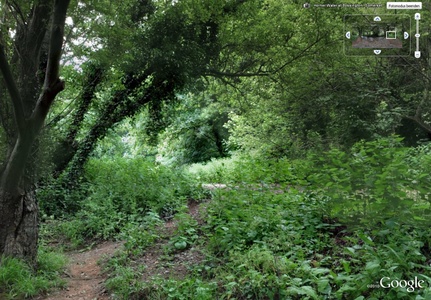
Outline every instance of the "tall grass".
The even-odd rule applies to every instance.
[[[0,257],[0,299],[22,299],[40,294],[54,288],[64,287],[65,281],[60,278],[61,273],[67,261],[64,255],[54,252],[43,246],[41,246],[38,252],[37,271],[32,270],[24,261],[18,259],[7,257]]]

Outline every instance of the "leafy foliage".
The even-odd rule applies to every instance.
[[[37,196],[42,208],[42,214],[52,238],[70,241],[76,247],[91,239],[124,239],[125,251],[108,262],[109,280],[105,283],[115,299],[411,299],[427,299],[430,289],[374,288],[382,277],[405,280],[417,277],[429,282],[430,242],[430,144],[416,145],[430,134],[429,49],[424,49],[421,59],[405,58],[345,57],[339,37],[344,35],[343,15],[358,11],[351,9],[303,9],[299,1],[255,0],[106,1],[76,2],[67,25],[66,55],[62,73],[70,88],[59,97],[51,111],[41,143],[41,170],[49,174],[38,185]],[[199,246],[207,258],[181,278],[155,276],[147,282],[140,281],[146,269],[135,265],[141,255],[162,238],[166,242],[165,253],[171,257]],[[0,298],[34,294],[40,285],[36,280],[23,287],[30,272],[23,264],[4,258],[4,274],[0,268]],[[212,197],[201,222],[186,213],[186,201]],[[2,116],[0,155],[7,156],[8,121]],[[168,237],[161,235],[158,227],[171,218],[179,227]],[[429,42],[429,22],[422,22],[421,45]],[[26,15],[30,15],[30,4],[14,0]],[[40,270],[57,268],[44,260]],[[7,105],[2,105],[1,116],[11,115]],[[11,46],[12,36],[5,35],[6,45]],[[423,10],[422,19],[429,20],[429,11]],[[361,0],[347,0],[352,4],[367,3]],[[0,22],[5,33],[9,24]],[[6,16],[16,10],[1,12]],[[318,0],[312,4],[327,4]]]
[[[406,299],[428,297],[430,291],[426,288],[407,289],[408,286],[389,288],[380,287],[380,279],[385,278],[407,281],[416,277],[429,283],[431,279],[426,275],[429,271],[429,227],[414,227],[401,216],[397,217],[382,214],[372,229],[364,216],[353,232],[340,221],[350,221],[340,217],[338,221],[332,217],[338,216],[337,206],[345,205],[339,198],[333,200],[329,180],[333,180],[337,190],[343,191],[352,197],[355,191],[349,184],[356,182],[362,188],[372,175],[376,184],[368,186],[370,195],[382,195],[385,191],[390,195],[401,197],[398,190],[380,189],[379,185],[388,175],[397,174],[394,170],[401,159],[409,170],[408,174],[416,174],[422,167],[417,162],[428,159],[428,147],[423,146],[416,149],[400,148],[400,139],[393,138],[359,143],[349,153],[329,151],[324,157],[308,161],[294,161],[283,160],[277,161],[242,159],[238,157],[211,162],[205,165],[192,165],[189,172],[203,180],[216,179],[220,182],[231,182],[228,187],[212,190],[213,199],[206,209],[205,224],[197,230],[195,221],[182,213],[176,216],[180,223],[178,230],[170,240],[171,247],[177,251],[186,251],[189,244],[205,245],[206,259],[191,269],[189,275],[181,278],[164,279],[157,276],[148,281],[130,285],[135,279],[125,280],[113,289],[127,291],[129,299],[186,299],[198,294],[203,299],[223,298],[254,299],[290,298],[295,299],[379,299],[384,297]],[[355,180],[342,180],[351,176],[332,166],[338,162],[348,160],[345,164],[350,166],[357,157],[357,153],[368,154],[362,169],[355,165]],[[118,264],[117,269],[130,268],[127,274],[137,274],[133,263],[129,260]],[[407,205],[406,211],[418,216],[423,212]],[[308,185],[299,189],[299,184],[305,182],[302,177],[308,175]],[[367,209],[371,215],[375,206],[371,206]],[[326,179],[327,174],[340,176]],[[402,182],[410,182],[406,176]],[[423,194],[418,194],[417,202]],[[380,205],[389,205],[389,201]]]
[[[349,153],[335,149],[331,150],[321,157],[315,157],[316,166],[320,171],[311,176],[313,183],[322,189],[322,194],[329,198],[328,205],[332,216],[349,223],[358,221],[368,226],[391,219],[395,219],[401,222],[418,225],[422,223],[425,225],[429,219],[429,186],[431,178],[428,171],[416,163],[420,161],[425,163],[429,160],[428,147],[420,147],[416,150],[404,148],[400,145],[401,139],[397,138],[388,138],[370,142],[360,142],[354,145]]]
[[[172,108],[166,113],[171,120],[169,125],[159,137],[158,153],[157,160],[166,165],[180,165],[207,161],[213,158],[224,157],[228,155],[227,146],[226,144],[228,137],[227,129],[223,126],[227,120],[227,114],[226,109],[223,104],[218,101],[215,96],[207,95],[206,93],[194,94],[189,94],[181,96],[182,102]]]
[[[179,250],[181,251],[186,249],[193,245],[199,238],[198,233],[198,222],[191,216],[184,212],[180,212],[175,215],[175,219],[179,222],[174,236],[170,238],[170,242],[169,243],[172,251],[174,252]]]
[[[63,232],[78,243],[85,237],[96,237],[106,239],[112,237],[119,237],[126,236],[130,239],[134,238],[140,246],[133,247],[141,249],[145,247],[146,239],[150,244],[156,236],[150,230],[151,226],[157,225],[161,218],[171,218],[189,197],[199,198],[202,193],[195,185],[193,181],[179,170],[173,171],[163,166],[155,164],[142,158],[117,158],[109,160],[94,159],[90,161],[86,170],[87,190],[85,198],[79,202],[79,210],[73,220],[60,225],[60,232]],[[48,195],[50,190],[44,190]]]

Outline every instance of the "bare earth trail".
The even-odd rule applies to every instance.
[[[67,253],[69,263],[64,273],[63,277],[66,281],[66,289],[54,291],[47,295],[35,297],[34,300],[107,300],[111,299],[104,287],[104,283],[108,276],[102,272],[98,262],[108,259],[114,255],[117,250],[122,250],[124,242],[115,242],[110,241],[99,244],[90,250],[80,250]],[[204,258],[202,254],[192,248],[175,255],[170,268],[167,268],[164,263],[160,261],[160,257],[163,253],[162,246],[168,242],[165,238],[149,248],[139,262],[147,267],[143,280],[150,280],[151,276],[158,275],[165,276],[174,274],[180,277],[187,274],[186,265],[198,263]],[[200,217],[200,209],[206,210],[206,203],[199,203],[192,201],[188,205],[188,214],[201,223],[204,222]],[[170,236],[174,232],[177,226],[176,220],[172,219],[163,224],[160,229],[161,235]]]
[[[102,273],[100,266],[98,265],[98,261],[106,257],[110,257],[118,250],[122,248],[122,242],[103,242],[92,249],[84,252],[72,252],[67,255],[69,259],[69,264],[64,274],[64,278],[67,282],[67,286],[65,290],[55,291],[45,296],[41,296],[35,299],[37,300],[106,300],[110,299],[105,290],[103,285],[106,278]]]
[[[34,300],[107,300],[112,299],[103,286],[108,276],[102,272],[98,262],[111,258],[117,250],[122,250],[124,242],[118,242],[106,241],[89,250],[80,250],[67,253],[69,259],[69,263],[63,277],[66,281],[66,289],[54,291],[46,295],[36,297]],[[165,278],[173,277],[180,278],[187,275],[189,266],[197,265],[205,259],[205,257],[198,248],[193,247],[181,252],[175,254],[170,262],[166,262],[161,259],[164,252],[163,248],[174,233],[178,225],[176,219],[172,219],[161,225],[160,231],[161,239],[145,251],[145,253],[141,258],[137,260],[137,263],[146,267],[146,271],[142,277],[142,281],[150,281],[152,276],[161,276]],[[202,213],[206,211],[208,200],[201,202],[189,201],[187,213],[202,226],[205,222],[202,218]],[[207,190],[226,189],[232,188],[224,184],[207,184],[202,187]],[[286,190],[277,185],[271,185],[268,187],[274,194],[284,193]],[[257,184],[257,186],[246,186],[245,188],[253,190],[257,190],[264,187]]]
[[[59,290],[51,292],[46,295],[35,297],[34,300],[107,300],[112,299],[105,289],[104,284],[107,279],[107,274],[103,273],[98,263],[112,257],[118,250],[122,251],[124,242],[120,242],[106,241],[89,250],[79,250],[66,253],[69,259],[69,263],[64,273],[63,277],[66,281],[66,286],[63,290]],[[158,275],[167,278],[172,277],[180,278],[187,275],[189,266],[196,265],[203,261],[205,257],[198,248],[193,247],[181,252],[175,254],[169,263],[164,262],[161,258],[164,252],[163,248],[174,233],[178,225],[176,219],[172,219],[164,223],[160,229],[161,239],[152,246],[146,250],[145,254],[136,262],[146,267],[146,272],[143,274],[142,281],[150,281],[152,276]],[[201,202],[189,201],[187,213],[202,226],[205,222],[202,218],[202,213],[206,211],[209,200]],[[224,184],[208,184],[202,186],[208,190],[222,189],[231,188]],[[277,194],[286,192],[285,190],[275,185],[268,188]],[[261,186],[248,186],[245,188],[255,190]]]

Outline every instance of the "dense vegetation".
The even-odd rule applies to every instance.
[[[104,284],[112,299],[429,299],[431,295],[431,217],[431,166],[430,61],[430,8],[421,10],[421,58],[407,57],[344,56],[344,14],[397,14],[376,8],[306,9],[297,1],[218,0],[128,1],[71,1],[66,20],[61,75],[66,87],[55,98],[40,131],[35,131],[17,191],[21,198],[33,197],[39,207],[40,231],[37,254],[7,253],[7,240],[0,243],[0,299],[21,299],[42,294],[65,285],[60,276],[67,261],[62,253],[74,249],[86,249],[104,240],[123,241],[123,248],[115,256],[101,263],[108,278]],[[0,69],[5,81],[0,84],[1,105],[0,154],[6,163],[1,164],[0,209],[11,203],[2,185],[8,181],[7,169],[13,159],[13,150],[24,131],[11,113],[15,108],[5,65],[16,79],[19,92],[25,94],[23,63],[20,50],[35,11],[53,6],[50,1],[16,1],[1,1]],[[45,77],[48,46],[41,40],[33,87],[43,89],[40,77]],[[156,272],[144,262],[147,253],[157,253],[157,261],[165,272]],[[29,111],[38,107],[34,98],[27,107]],[[346,1],[360,5],[365,1]]]

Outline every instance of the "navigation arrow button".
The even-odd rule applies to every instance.
[[[404,32],[404,39],[408,39],[409,38],[409,34],[406,32]]]
[[[381,50],[374,50],[374,52],[377,56],[378,55],[381,53]]]
[[[351,33],[349,32],[346,33],[346,38],[349,39],[351,38]]]

